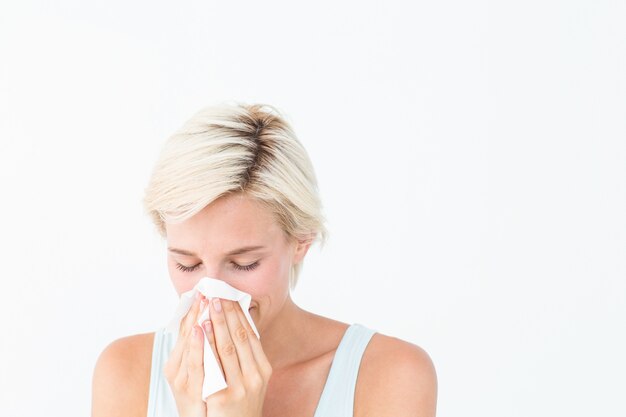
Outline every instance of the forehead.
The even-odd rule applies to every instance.
[[[282,231],[273,214],[263,203],[243,194],[232,194],[221,197],[205,207],[195,215],[183,222],[174,224],[166,223],[167,238],[169,246],[203,248],[208,246],[215,250],[219,247],[227,249],[237,246],[263,244],[268,243],[282,236]]]

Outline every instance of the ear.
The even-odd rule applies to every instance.
[[[295,265],[301,262],[304,258],[309,248],[313,242],[316,233],[311,233],[304,239],[296,241],[296,246],[294,251],[293,262],[291,262]]]

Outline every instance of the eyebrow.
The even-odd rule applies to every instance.
[[[248,246],[246,247],[242,247],[234,250],[227,253],[226,256],[230,256],[237,255],[265,248],[264,246]],[[186,250],[168,247],[168,250],[172,252],[187,256],[197,257],[199,256],[194,253]]]

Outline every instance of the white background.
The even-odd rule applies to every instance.
[[[307,310],[349,323],[356,322],[423,347],[435,363],[439,380],[438,416],[626,416],[626,60],[626,3],[619,1],[492,1],[388,2],[93,1],[2,2],[0,8],[0,172],[1,270],[0,416],[52,416],[89,415],[93,366],[104,346],[121,336],[153,331],[167,323],[178,301],[166,271],[164,246],[140,205],[152,166],[165,139],[202,106],[226,100],[270,103],[286,113],[314,162],[331,234],[327,247],[311,249],[293,299]]]

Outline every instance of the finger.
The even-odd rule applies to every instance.
[[[255,332],[242,309],[240,304],[236,302],[236,311],[241,322],[244,327],[248,332],[253,337],[258,340],[258,338]]]
[[[189,345],[185,344],[181,357],[180,365],[178,370],[177,375],[175,382],[176,382],[176,386],[180,389],[185,388],[187,383],[188,377],[188,367]]]
[[[248,333],[249,337],[249,342],[252,352],[257,363],[259,367],[267,373],[271,374],[271,366],[263,350],[262,345],[250,323],[244,314],[239,303],[235,303],[240,307],[237,310],[238,315],[241,322],[246,329]]]
[[[189,375],[188,370],[191,352],[192,351],[193,331],[188,332],[190,333],[183,334],[181,342],[182,356],[180,364],[181,377],[182,379],[184,375],[184,379],[185,383],[187,383],[187,379]],[[196,300],[195,307],[189,312],[189,316],[194,318],[190,323],[191,327],[191,331],[196,326],[194,323],[200,310],[200,306],[202,305],[202,297],[200,297]]]
[[[185,329],[190,321],[190,318],[194,316],[194,312],[198,310],[201,299],[197,298],[192,305],[192,306],[185,316],[181,321],[178,337],[174,347],[171,352],[169,360],[173,369],[177,369],[181,366],[183,354],[188,347],[188,333]]]
[[[234,341],[241,369],[243,375],[259,374],[259,367],[252,352],[249,340],[250,336],[246,328],[239,318],[238,312],[241,308],[238,302],[229,300],[224,300],[223,304],[223,309],[226,320],[232,340]]]
[[[202,315],[205,310],[207,306],[207,299],[203,296],[205,295],[201,295],[200,298],[200,303],[195,317],[193,321],[193,327],[197,324],[200,317]]]
[[[194,325],[187,357],[188,388],[192,396],[199,398],[202,393],[202,386],[204,378],[203,357],[203,343],[204,337],[202,329],[198,325]]]
[[[182,334],[184,336],[188,335],[191,331],[193,324],[198,312],[202,298],[202,294],[198,292],[196,297],[192,305],[189,310],[186,314],[182,321],[179,331],[179,338]]]
[[[220,360],[215,341],[214,333],[212,328],[212,324],[210,320],[203,321],[203,327],[205,331],[206,337],[206,341],[210,346],[213,352],[214,357],[215,357],[218,364],[223,377],[225,378],[224,371]]]
[[[183,360],[187,360],[191,346],[191,342],[193,338],[192,331],[203,306],[206,302],[205,297],[198,292],[198,297],[194,303],[193,307],[188,314],[190,318],[189,325],[191,329],[188,333],[184,332],[182,337],[181,344],[181,348],[183,352],[181,362],[181,367],[187,366],[183,362]]]
[[[165,372],[171,375],[172,374],[176,375],[180,367],[185,348],[185,344],[183,340],[178,340],[174,348],[171,352],[167,363]]]
[[[236,348],[230,334],[222,306],[222,300],[216,297],[211,300],[210,305],[210,313],[218,354],[221,361],[225,376],[228,385],[241,385],[242,375]]]

